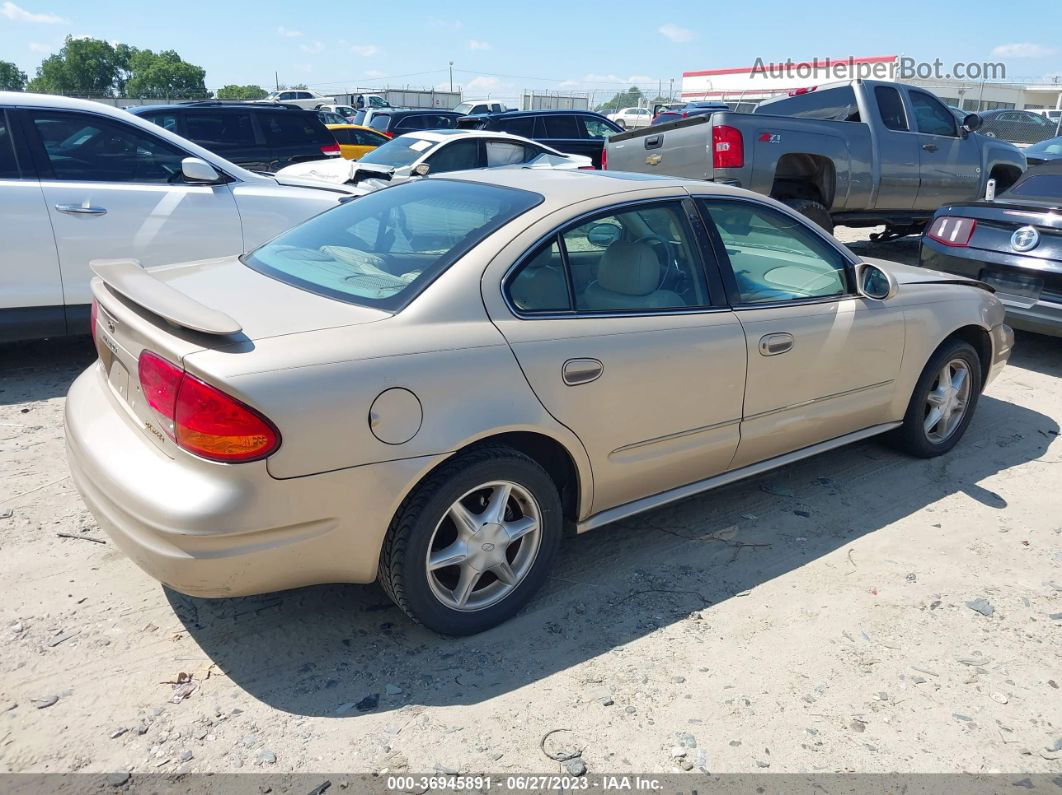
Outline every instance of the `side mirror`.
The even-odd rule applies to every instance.
[[[615,224],[603,223],[592,225],[587,234],[587,238],[588,242],[597,247],[606,248],[620,238],[621,233],[619,228]]]
[[[218,172],[207,162],[196,157],[187,157],[182,160],[182,174],[188,182],[217,183],[221,178]]]
[[[864,297],[874,300],[882,301],[887,300],[895,296],[898,290],[898,285],[894,277],[885,270],[871,263],[862,262],[855,265],[857,292]]]
[[[425,177],[429,174],[430,170],[430,165],[427,163],[419,163],[413,170],[413,174],[421,177]]]
[[[979,114],[975,113],[970,113],[965,116],[962,123],[963,129],[968,132],[974,132],[982,126],[983,120]]]

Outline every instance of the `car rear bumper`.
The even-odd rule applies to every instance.
[[[409,487],[442,457],[419,458],[351,468],[322,474],[281,480],[270,477],[264,461],[236,465],[216,464],[188,456],[169,458],[136,427],[110,388],[97,362],[77,378],[69,392],[65,412],[67,455],[73,480],[92,513],[116,545],[143,570],[166,585],[185,594],[206,597],[239,596],[329,582],[367,583],[375,579],[381,544],[390,520]]]

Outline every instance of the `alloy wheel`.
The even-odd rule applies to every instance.
[[[927,439],[937,445],[949,438],[960,425],[966,413],[970,398],[972,377],[969,366],[964,360],[956,358],[951,360],[940,370],[926,398],[923,425]]]

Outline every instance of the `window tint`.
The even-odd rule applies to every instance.
[[[563,114],[561,115],[549,115],[541,117],[545,127],[545,138],[551,139],[562,138],[581,138],[583,135],[579,128],[575,115]]]
[[[534,122],[536,117],[532,116],[522,116],[524,117],[507,118],[500,120],[496,126],[499,131],[505,132],[528,138],[534,138]]]
[[[359,145],[366,146],[381,146],[390,140],[385,136],[365,130],[352,130],[348,132],[353,133],[355,142]]]
[[[910,90],[909,93],[917,129],[920,133],[957,137],[958,133],[956,118],[941,102],[934,97],[922,91]]]
[[[1005,193],[1009,196],[1017,195],[1021,196],[1042,197],[1056,201],[1062,198],[1062,175],[1054,174],[1037,175],[1027,176],[1018,182]]]
[[[740,201],[706,201],[701,202],[723,241],[735,278],[741,302],[755,304],[843,295],[847,293],[846,260],[840,253],[802,223],[776,210]]]
[[[521,311],[530,312],[570,311],[572,307],[566,279],[566,272],[557,239],[553,238],[534,255],[523,263],[517,273],[510,280],[507,287],[509,297],[514,307]]]
[[[286,91],[281,93],[279,97],[280,101],[291,100],[295,98],[295,92]]]
[[[157,113],[145,114],[141,117],[175,134],[179,134],[177,116],[176,112],[159,112]]]
[[[30,116],[39,135],[55,178],[62,180],[123,182],[166,183],[179,178],[185,153],[133,126],[87,114],[31,111]]]
[[[357,138],[356,131],[348,129],[339,128],[330,130],[337,143],[341,145],[358,145],[359,142]]]
[[[473,169],[481,167],[480,145],[477,139],[455,141],[447,144],[427,158],[426,162],[430,167],[430,174],[436,174],[465,169]]]
[[[875,94],[882,122],[888,129],[900,131],[909,131],[906,116],[900,95],[897,89],[889,86],[876,86]]]
[[[379,131],[384,132],[388,131],[392,118],[389,114],[374,114],[371,118],[368,126],[373,129]],[[354,123],[358,123],[357,118],[356,118]]]
[[[19,178],[20,174],[14,150],[12,136],[4,112],[0,109],[0,178]]]
[[[335,142],[330,134],[317,119],[314,113],[298,111],[288,111],[284,112],[268,112],[260,115],[259,120],[265,132],[267,141],[271,144],[279,146],[310,145],[324,141],[331,143]]]
[[[255,270],[301,288],[344,301],[398,311],[449,266],[492,233],[543,200],[541,194],[484,184],[427,178],[377,191],[311,218],[242,258],[244,262]]]
[[[707,289],[696,243],[680,203],[657,203],[621,212],[603,215],[562,233],[577,310],[587,311],[631,311],[705,306],[708,302]]]
[[[609,125],[602,120],[591,117],[579,117],[580,121],[585,129],[585,136],[592,138],[607,138],[617,133]]]
[[[859,121],[859,113],[855,95],[851,85],[824,90],[817,90],[780,100],[763,103],[756,108],[756,113],[787,116],[791,117],[843,121]]]
[[[255,140],[250,112],[227,112],[217,113],[188,111],[184,115],[186,137],[208,148],[254,145]]]

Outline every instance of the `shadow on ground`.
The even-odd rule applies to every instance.
[[[90,336],[75,337],[0,344],[0,405],[45,400],[66,395],[72,381],[98,357]]]

